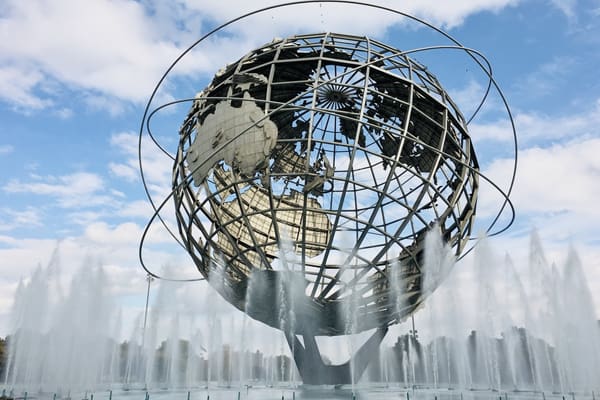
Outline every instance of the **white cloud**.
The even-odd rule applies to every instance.
[[[37,195],[50,196],[55,197],[61,207],[86,207],[104,204],[111,199],[101,193],[106,187],[103,180],[99,175],[85,172],[74,173],[74,174],[59,176],[46,176],[31,182],[22,182],[17,179],[10,180],[3,188],[4,191],[10,193],[28,193]]]
[[[577,0],[551,0],[550,3],[558,9],[573,23],[576,17],[576,12]]]
[[[514,86],[515,88],[516,96],[538,99],[543,98],[554,92],[569,79],[573,70],[575,70],[579,62],[576,57],[556,56],[549,61],[539,66],[531,73],[517,80]]]
[[[165,4],[156,0],[151,2],[94,0],[83,2],[72,0],[49,2],[38,0],[27,1],[9,0],[0,23],[0,36],[5,37],[18,37],[20,40],[3,40],[0,44],[0,99],[22,108],[39,109],[50,106],[57,85],[45,87],[49,94],[41,94],[38,90],[48,82],[60,83],[67,88],[83,90],[85,101],[92,107],[106,109],[114,115],[123,111],[122,100],[140,102],[147,98],[150,90],[171,62],[179,55],[181,51],[209,30],[203,25],[218,23],[241,15],[245,12],[280,2],[266,0],[255,2],[236,1],[218,2],[199,0],[181,0]],[[273,36],[308,31],[336,31],[380,35],[393,24],[403,21],[399,16],[372,8],[328,3],[324,2],[283,8],[263,13],[255,18],[233,25],[229,35],[204,42],[201,50],[187,57],[173,73],[180,74],[212,73],[226,62],[231,62],[231,55],[242,54],[255,46],[271,40]],[[474,13],[486,10],[494,11],[516,4],[519,0],[472,0],[450,3],[415,0],[403,3],[402,11],[416,14],[435,24],[447,27],[460,25],[465,18]],[[397,2],[381,1],[382,6],[397,7]]]
[[[546,241],[552,240],[554,244],[567,241],[589,245],[597,238],[597,222],[600,218],[600,211],[594,201],[600,194],[600,187],[597,183],[600,179],[600,163],[596,154],[600,149],[600,99],[589,108],[576,113],[556,115],[541,113],[517,113],[515,117],[520,148],[518,156],[518,168],[515,185],[511,198],[516,210],[516,222],[509,231],[511,235],[521,238],[533,227],[537,227]],[[509,179],[512,173],[513,159],[500,150],[505,147],[510,149],[511,132],[505,121],[495,123],[471,125],[471,133],[476,142],[476,149],[490,147],[493,153],[489,164],[485,166],[483,173],[504,189],[508,188]],[[488,184],[482,181],[478,205],[478,222],[485,221],[496,211],[503,200]],[[485,160],[485,154],[480,154],[480,160]]]
[[[30,192],[34,194],[62,196],[77,195],[91,193],[100,190],[104,186],[101,178],[97,175],[89,173],[77,173],[58,177],[49,176],[44,178],[47,182],[22,183],[17,180],[10,181],[4,188],[5,191],[13,193],[24,192]]]
[[[0,24],[1,37],[19,37],[19,40],[3,40],[0,44],[0,63],[14,66],[12,71],[23,72],[25,66],[29,67],[28,74],[14,75],[21,80],[14,80],[14,88],[3,89],[3,97],[24,105],[40,107],[47,105],[44,100],[34,94],[32,89],[47,75],[69,86],[106,93],[122,99],[138,101],[144,98],[151,84],[156,81],[168,64],[179,53],[179,49],[158,30],[153,25],[152,20],[139,2],[96,0],[84,3],[72,0],[56,2],[38,1],[29,2],[10,1],[3,7],[5,11]],[[25,76],[29,76],[29,80],[21,81]]]
[[[0,100],[8,101],[14,105],[17,110],[27,113],[44,108],[52,104],[52,100],[39,98],[34,92],[35,87],[43,81],[44,77],[41,71],[30,68],[24,65],[18,67],[14,65],[0,65]]]
[[[81,211],[71,212],[67,214],[68,220],[80,226],[86,226],[97,221],[103,219],[101,218],[106,217],[106,213],[100,212],[98,211],[86,210]]]
[[[558,240],[576,239],[585,243],[595,239],[600,212],[596,200],[600,195],[600,159],[596,156],[600,150],[600,138],[572,140],[565,144],[556,144],[545,148],[534,147],[520,152],[516,183],[511,198],[518,213],[517,218],[522,224],[529,220],[528,226],[537,226],[541,231]],[[497,159],[483,172],[494,181],[505,182],[512,168],[512,159]],[[496,206],[497,198],[487,190],[481,192],[480,212],[485,215]]]
[[[268,11],[261,14],[262,26],[247,26],[246,30],[267,28],[272,31],[285,25],[292,29],[304,28],[314,31],[337,31],[342,32],[351,29],[380,34],[393,23],[397,23],[401,19],[396,15],[371,7],[359,6],[347,4],[335,4],[324,2],[317,2],[313,4],[305,4]],[[519,1],[501,0],[471,0],[449,3],[441,3],[433,0],[419,1],[415,0],[402,2],[401,8],[395,0],[382,0],[371,3],[415,15],[425,19],[434,24],[449,27],[460,25],[469,15],[485,10],[497,11],[507,6],[515,4]],[[255,1],[251,3],[240,0],[218,3],[207,0],[187,0],[187,4],[189,8],[201,11],[219,21],[229,20],[251,11],[282,3],[281,1],[265,0]],[[356,18],[357,13],[361,13],[361,18]]]
[[[117,98],[112,96],[93,94],[90,94],[84,97],[84,102],[91,110],[98,111],[106,111],[110,116],[115,117],[121,115],[125,111],[126,107],[124,103]]]
[[[109,165],[109,169],[112,174],[116,176],[124,179],[131,182],[138,180],[139,176],[139,172],[132,165],[116,163],[111,162]]]
[[[14,152],[14,146],[10,145],[0,145],[0,155],[4,155],[9,154]]]
[[[65,120],[70,118],[73,116],[74,112],[72,109],[65,107],[64,107],[55,111],[55,115],[56,115],[61,119]]]
[[[87,226],[85,230],[85,237],[94,242],[104,244],[135,244],[138,242],[141,235],[141,228],[137,225],[133,223],[125,223],[117,225],[114,229],[104,222],[95,222]]]
[[[39,209],[32,207],[28,207],[24,210],[20,210],[6,209],[7,208],[0,209],[0,215],[5,214],[4,218],[0,218],[0,231],[10,231],[16,228],[23,227],[23,226],[30,227],[41,226],[41,217]]]
[[[486,86],[481,82],[472,79],[467,82],[465,86],[458,88],[447,88],[448,93],[463,115],[467,120],[470,119],[473,114],[481,104],[482,100],[485,100],[477,115],[473,120],[475,121],[479,121],[489,113],[496,113],[500,112],[504,113],[493,91],[484,99],[485,92],[487,87],[487,82],[485,82]],[[470,129],[472,130],[473,125],[470,125]]]
[[[86,227],[82,239],[97,246],[105,246],[119,248],[135,249],[134,253],[137,253],[137,248],[142,237],[143,227],[133,222],[127,222],[111,225],[103,221],[98,221],[90,223]],[[152,254],[157,251],[157,245],[162,245],[161,250],[169,249],[176,255],[181,252],[187,255],[184,250],[179,248],[175,241],[163,227],[158,222],[150,228],[146,237],[144,249],[148,254]],[[152,262],[157,261],[149,257]]]
[[[151,192],[158,199],[162,199],[170,193],[172,168],[172,160],[167,156],[153,143],[149,137],[144,136],[142,142],[142,156],[144,175]],[[112,174],[128,181],[138,181],[140,177],[138,151],[139,136],[133,133],[123,132],[111,136],[110,143],[126,156],[124,162],[118,163],[109,163],[109,169]]]
[[[517,112],[514,117],[519,142],[521,147],[540,142],[555,142],[577,138],[586,138],[598,136],[600,123],[600,98],[590,108],[576,113],[557,115],[538,112]],[[500,142],[512,141],[512,132],[508,121],[504,119],[486,123],[472,123],[469,128],[471,135],[476,142],[490,140]]]
[[[138,200],[134,201],[131,201],[119,208],[118,212],[120,216],[132,218],[143,218],[147,221],[152,215],[153,211],[149,201],[145,200]]]

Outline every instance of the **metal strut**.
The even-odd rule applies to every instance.
[[[347,362],[339,365],[329,365],[324,362],[315,339],[315,335],[307,334],[302,335],[304,344],[299,340],[298,336],[289,332],[285,333],[286,339],[291,350],[298,370],[302,378],[303,384],[316,385],[350,384],[358,381],[366,369],[373,356],[377,351],[388,330],[388,327],[380,327],[373,334]]]

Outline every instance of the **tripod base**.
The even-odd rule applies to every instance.
[[[317,345],[314,335],[302,334],[304,343],[303,345],[296,335],[286,334],[286,338],[289,346],[292,351],[295,362],[304,384],[317,385],[323,385],[350,384],[359,380],[369,363],[373,354],[375,354],[388,330],[387,326],[376,330],[375,332],[346,363],[339,365],[328,365],[324,363]]]

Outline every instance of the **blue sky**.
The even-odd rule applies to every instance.
[[[19,279],[27,279],[38,264],[46,265],[58,243],[64,281],[91,258],[105,267],[113,295],[124,306],[124,315],[132,319],[143,306],[146,283],[136,255],[141,231],[151,214],[137,172],[137,134],[146,100],[163,72],[181,51],[211,28],[246,11],[278,2],[178,0],[172,2],[149,0],[30,1],[6,0],[0,6],[0,122],[0,181],[0,335],[8,334],[8,315]],[[558,0],[466,0],[459,2],[413,1],[381,1],[375,3],[412,13],[448,31],[464,45],[481,51],[491,61],[495,76],[512,107],[519,136],[519,170],[513,197],[518,216],[512,229],[492,242],[499,251],[526,258],[531,229],[537,229],[550,259],[562,263],[571,244],[579,251],[592,292],[600,287],[600,210],[596,205],[600,194],[600,16],[600,1]],[[159,101],[190,97],[203,88],[219,68],[274,37],[317,31],[330,31],[367,35],[403,49],[446,42],[442,38],[399,17],[373,9],[325,4],[316,4],[275,10],[248,20],[211,39],[178,66],[159,94]],[[511,135],[498,96],[492,96],[488,107],[470,127],[484,173],[505,186],[511,169]],[[486,81],[473,65],[454,54],[420,55],[415,58],[436,64],[434,71],[468,116],[481,95]],[[189,260],[159,228],[151,233],[148,257],[156,271],[168,264],[176,277],[197,276]],[[169,191],[171,162],[146,143],[144,153],[151,193],[159,198]],[[155,125],[162,144],[171,149],[176,146],[178,122],[185,116],[186,107],[174,107]],[[499,199],[483,191],[480,212],[484,222]],[[198,301],[197,295],[189,295],[189,302]],[[596,296],[596,311],[600,310],[600,298]]]

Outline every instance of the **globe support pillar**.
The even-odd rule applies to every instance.
[[[304,345],[295,334],[286,333],[286,338],[289,346],[292,351],[293,357],[304,384],[316,385],[351,384],[358,381],[363,374],[371,359],[378,349],[388,330],[388,327],[380,327],[373,334],[358,350],[347,362],[339,365],[329,365],[325,364],[321,355],[314,335],[304,334],[303,339]]]

